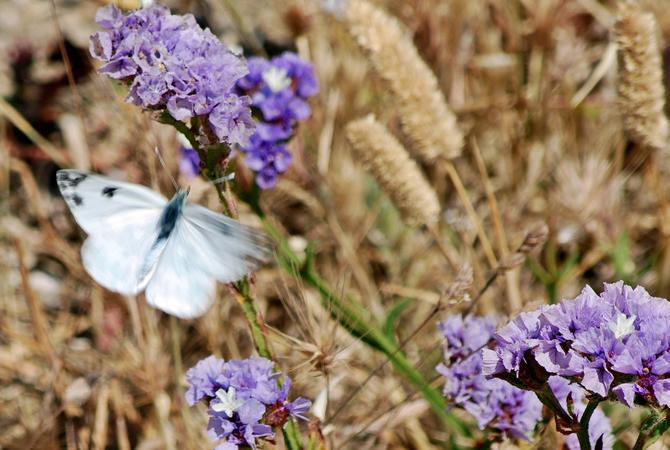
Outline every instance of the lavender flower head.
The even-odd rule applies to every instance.
[[[251,100],[248,96],[239,96],[234,90],[237,81],[248,73],[244,59],[230,52],[208,29],[202,30],[192,15],[172,15],[166,5],[155,2],[145,8],[124,14],[112,4],[103,7],[96,13],[96,23],[110,31],[99,32],[91,37],[90,52],[93,57],[107,63],[98,71],[131,86],[125,101],[147,109],[166,112],[179,121],[199,115],[202,138],[206,144],[212,144],[216,141],[230,145],[246,145],[255,128],[249,107]]]
[[[251,95],[254,108],[258,109],[260,120],[255,133],[251,138],[248,144],[241,147],[246,153],[245,163],[256,173],[256,183],[264,190],[277,184],[277,175],[286,171],[292,161],[292,157],[284,145],[292,136],[295,123],[311,116],[311,110],[305,99],[319,92],[319,86],[312,64],[303,60],[296,54],[287,52],[269,61],[263,58],[253,57],[248,60],[249,74],[237,81],[237,93]]]
[[[236,360],[227,361],[211,356],[200,361],[186,373],[186,379],[191,384],[185,395],[187,402],[191,406],[206,398],[209,402],[209,412],[210,418],[207,433],[213,443],[226,439],[226,441],[217,446],[217,450],[235,450],[241,445],[247,445],[256,450],[258,438],[275,436],[273,428],[284,426],[288,420],[302,419],[307,420],[303,415],[310,410],[311,402],[302,398],[298,398],[292,402],[288,402],[288,395],[291,384],[290,378],[286,375],[280,388],[277,383],[280,373],[272,373],[275,364],[266,358],[254,357],[242,361]]]
[[[449,403],[462,407],[476,418],[480,429],[489,428],[518,440],[532,441],[530,436],[541,418],[542,405],[534,393],[519,389],[499,379],[487,379],[482,373],[482,361],[481,350],[493,337],[498,320],[498,316],[476,317],[470,314],[464,319],[459,315],[455,315],[440,324],[440,328],[447,341],[444,350],[445,364],[439,364],[436,370],[447,378],[443,393]]]
[[[524,313],[496,333],[497,348],[484,350],[483,371],[485,375],[512,376],[527,380],[545,371],[536,382],[542,383],[551,375],[558,375],[578,384],[590,393],[604,399],[615,398],[632,409],[637,404],[658,408],[670,405],[670,303],[664,299],[652,297],[641,287],[632,288],[620,282],[606,285],[599,296],[588,285],[575,300],[565,300],[560,304],[542,307],[533,313]]]

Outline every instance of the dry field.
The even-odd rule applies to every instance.
[[[443,359],[438,321],[467,310],[476,297],[475,313],[513,317],[521,311],[575,297],[587,283],[599,293],[604,282],[620,281],[645,287],[653,296],[670,298],[670,167],[667,111],[670,76],[670,0],[393,0],[373,2],[385,16],[366,4],[336,0],[170,0],[172,13],[191,13],[229,46],[241,46],[247,55],[274,56],[288,49],[313,62],[321,90],[309,100],[313,115],[299,124],[289,145],[294,161],[275,187],[261,193],[263,220],[243,201],[236,201],[240,221],[261,230],[272,224],[275,255],[245,283],[277,367],[295,381],[290,395],[314,402],[309,421],[297,424],[305,446],[328,449],[490,448],[471,416],[458,409],[447,415],[440,394],[445,380],[434,369]],[[157,145],[180,186],[191,186],[189,199],[221,212],[217,190],[202,178],[190,180],[178,170],[179,147],[175,130],[124,101],[127,89],[95,70],[101,65],[89,56],[89,36],[100,30],[93,17],[103,1],[0,0],[0,443],[0,449],[209,449],[206,404],[187,407],[185,372],[203,358],[243,359],[258,353],[238,286],[219,285],[216,304],[201,318],[180,321],[146,305],[143,294],[129,299],[100,287],[84,272],[79,251],[86,235],[75,222],[56,185],[56,170],[68,167],[147,185],[171,198],[175,191],[153,151]],[[618,405],[605,405],[620,449],[633,447],[641,414]],[[497,448],[558,448],[561,438],[548,418],[535,444],[505,442]],[[529,232],[545,237],[539,223],[547,224],[546,241],[521,246]],[[280,433],[261,448],[286,448]],[[123,11],[140,7],[137,0],[118,0]],[[241,161],[235,168],[241,178],[252,179]]]

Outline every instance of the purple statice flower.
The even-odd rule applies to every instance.
[[[223,377],[222,372],[225,361],[215,358],[213,355],[200,361],[193,367],[186,372],[186,379],[191,384],[185,395],[188,405],[192,406],[201,400],[206,397],[214,397],[216,389],[227,384],[227,380]]]
[[[275,186],[277,182],[277,175],[283,173],[292,162],[292,157],[284,145],[292,136],[296,123],[311,116],[311,110],[306,99],[318,93],[319,86],[312,64],[303,60],[296,54],[287,52],[270,60],[252,56],[248,61],[249,74],[237,81],[237,92],[241,95],[245,94],[250,96],[260,119],[257,125],[255,134],[251,136],[248,144],[241,147],[246,153],[245,164],[256,173],[256,182],[260,188],[266,189]]]
[[[531,441],[530,435],[542,417],[542,406],[535,394],[515,387],[502,380],[493,378],[489,379],[482,374],[482,350],[493,337],[499,317],[493,315],[482,317],[453,315],[439,325],[447,342],[444,348],[445,364],[439,364],[436,370],[447,378],[443,393],[452,406],[460,406],[475,417],[480,429],[488,428],[496,430],[515,439]]]
[[[96,22],[108,31],[99,32],[92,36],[90,42],[90,52],[93,57],[107,63],[98,70],[131,87],[125,101],[144,108],[159,111],[167,111],[177,121],[199,116],[203,137],[216,136],[220,142],[230,145],[246,145],[255,128],[249,107],[251,99],[235,92],[236,83],[248,73],[244,58],[231,52],[209,30],[200,28],[192,15],[172,15],[166,5],[155,2],[146,7],[124,14],[112,4],[102,7],[96,15]]]
[[[586,408],[584,401],[586,397],[586,391],[580,387],[559,376],[553,376],[548,379],[548,383],[558,401],[567,412],[568,409],[567,400],[570,393],[573,404],[573,411],[580,420]],[[596,409],[591,416],[589,423],[589,439],[591,444],[591,448],[596,448],[597,441],[602,438],[602,450],[608,450],[612,449],[614,442],[614,438],[609,418],[600,409]],[[565,443],[569,450],[579,450],[580,448],[577,435],[573,433],[567,436]]]
[[[273,373],[274,363],[266,358],[254,357],[242,361],[236,360],[226,361],[210,356],[189,370],[185,376],[191,385],[186,393],[186,399],[190,406],[208,397],[210,418],[207,433],[213,443],[227,439],[215,449],[231,450],[245,444],[256,450],[258,438],[274,436],[273,428],[286,425],[289,420],[301,419],[308,420],[303,416],[310,410],[311,402],[300,397],[289,403],[288,395],[292,380],[286,375],[282,384],[278,386],[279,373]]]
[[[636,403],[653,407],[670,406],[670,304],[667,300],[650,296],[642,287],[633,288],[619,282],[605,285],[604,291],[598,296],[588,285],[577,298],[551,306],[545,306],[532,313],[524,313],[496,333],[496,347],[484,350],[483,373],[488,376],[514,377],[526,383],[532,379],[540,382],[532,386],[540,386],[550,375],[560,375],[594,395],[603,399],[616,397],[631,409]]]

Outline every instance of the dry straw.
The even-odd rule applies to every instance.
[[[389,133],[385,126],[376,121],[372,114],[366,117],[349,123],[346,128],[347,138],[351,143],[357,158],[361,160],[372,173],[399,210],[404,222],[409,225],[426,225],[436,223],[441,209],[435,193],[428,184],[417,165],[410,157],[405,149],[394,136]]]
[[[404,133],[408,136],[413,152],[426,163],[431,163],[438,157],[454,158],[460,154],[463,143],[463,136],[457,126],[455,117],[446,104],[443,94],[439,89],[436,77],[418,54],[410,39],[402,30],[398,21],[366,1],[350,1],[345,12],[350,32],[368,56],[375,70],[385,82],[395,99],[400,120]]]
[[[666,147],[668,138],[668,121],[663,112],[665,95],[662,80],[662,62],[656,38],[657,24],[652,14],[641,11],[635,0],[622,0],[619,4],[619,17],[615,25],[616,39],[620,49],[620,58],[619,102],[626,130],[630,133],[631,139],[640,145],[653,149],[661,149]]]

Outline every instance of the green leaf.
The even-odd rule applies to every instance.
[[[652,409],[651,413],[643,423],[637,440],[632,450],[642,450],[647,448],[657,440],[670,426],[670,409],[665,408],[659,413],[653,410]]]
[[[385,323],[383,327],[383,332],[390,340],[395,341],[395,330],[396,320],[405,309],[416,300],[414,299],[408,298],[400,301],[393,306],[387,315]]]

